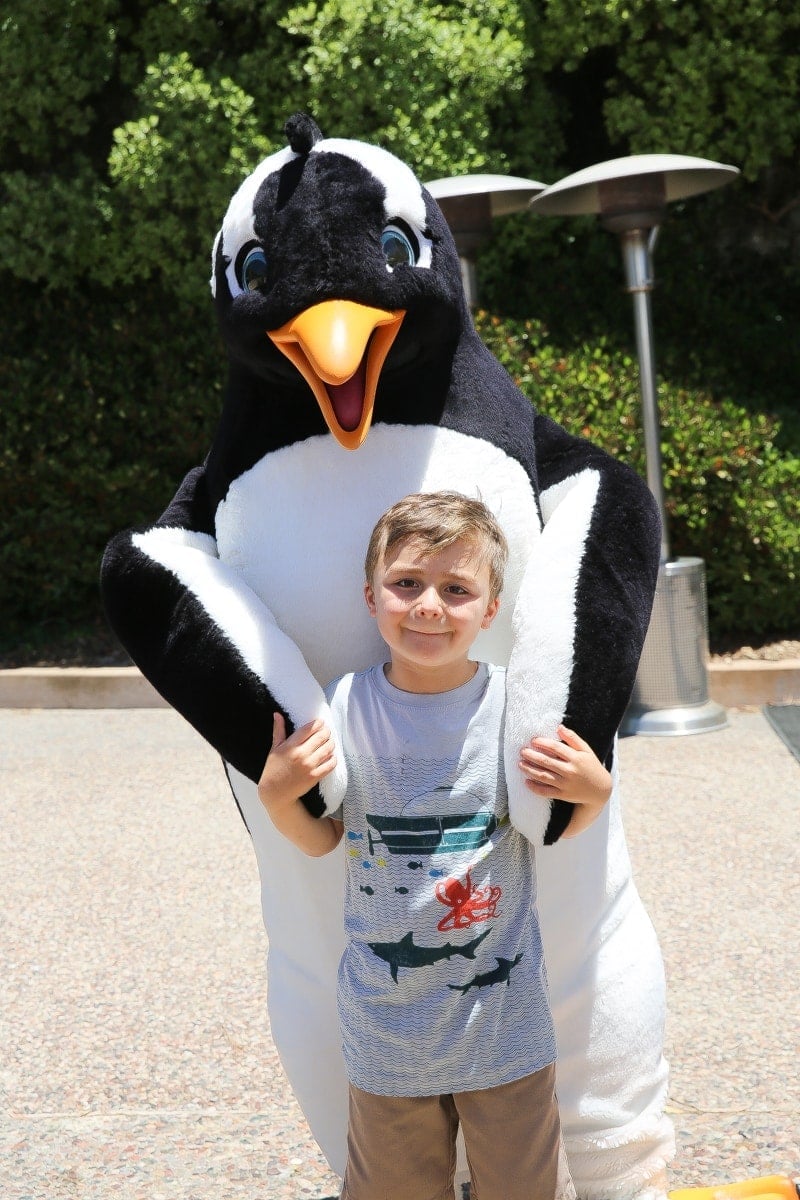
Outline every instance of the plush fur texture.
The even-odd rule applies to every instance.
[[[374,661],[383,651],[361,598],[363,554],[370,529],[384,508],[409,492],[453,488],[482,497],[499,517],[512,548],[500,617],[475,656],[509,664],[507,765],[513,821],[538,845],[558,843],[572,807],[539,800],[521,786],[513,766],[520,743],[566,720],[611,764],[615,735],[632,687],[655,588],[660,545],[657,509],[642,479],[604,453],[538,414],[476,335],[465,301],[455,245],[440,210],[406,165],[376,147],[323,136],[311,120],[298,115],[286,126],[290,145],[261,164],[234,196],[214,245],[212,290],[230,364],[220,428],[204,464],[189,473],[165,513],[149,529],[122,532],[107,546],[101,581],[110,622],[147,677],[221,754],[256,850],[270,947],[270,1007],[275,1041],[312,1129],[336,1170],[343,1166],[343,1082],[333,1002],[338,945],[336,861],[314,868],[272,831],[254,790],[270,745],[273,711],[283,711],[290,729],[326,711],[321,689],[332,677]],[[664,1069],[660,1051],[663,992],[649,965],[626,998],[606,1005],[598,966],[607,931],[617,939],[621,895],[632,915],[639,912],[621,832],[609,850],[609,824],[600,823],[576,842],[560,843],[542,858],[540,900],[560,1047],[564,1048],[562,1121],[576,1164],[627,1135],[631,1108],[655,1127],[662,1118]],[[345,449],[330,431],[308,381],[270,336],[328,301],[351,302],[403,319],[377,378],[372,425],[358,449]],[[664,1139],[632,1150],[614,1194],[634,1196],[655,1159],[663,1166]],[[313,813],[337,805],[345,780],[337,776],[305,799]],[[388,261],[382,243],[398,228],[413,252],[409,262]],[[625,1028],[638,985],[644,1015],[633,1039]],[[366,343],[362,365],[345,386],[352,391],[368,373],[376,335]],[[609,1016],[599,1034],[586,1015],[599,1005]],[[582,1119],[596,1090],[598,1118]]]

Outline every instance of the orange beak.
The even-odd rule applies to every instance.
[[[277,347],[297,368],[311,387],[330,432],[345,449],[355,450],[362,444],[370,428],[380,372],[405,315],[404,310],[390,312],[343,300],[332,300],[315,305],[267,335]]]

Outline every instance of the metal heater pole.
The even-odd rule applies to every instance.
[[[597,213],[606,229],[620,237],[626,280],[634,308],[647,479],[661,518],[660,566],[652,616],[642,652],[632,698],[621,727],[626,733],[685,734],[721,728],[728,722],[723,708],[709,698],[706,662],[708,642],[704,563],[700,558],[672,557],[666,512],[661,456],[661,435],[657,401],[650,293],[653,288],[651,259],[657,233],[670,203],[723,185],[739,172],[734,167],[686,156],[664,155],[636,155],[590,166],[550,186],[530,202],[534,210],[557,217]]]
[[[656,500],[661,519],[661,563],[670,560],[670,550],[662,471],[660,419],[658,409],[651,301],[650,295],[653,289],[653,281],[650,251],[657,231],[657,226],[649,236],[646,230],[635,229],[621,233],[621,241],[627,288],[633,300],[646,461],[647,482]]]
[[[705,732],[724,727],[728,723],[724,709],[709,698],[706,665],[708,643],[704,562],[698,558],[671,558],[663,482],[660,421],[658,409],[651,301],[653,278],[651,254],[658,226],[621,230],[620,234],[627,286],[633,300],[648,484],[656,500],[661,519],[661,561],[652,618],[641,657],[632,699],[622,726],[624,732],[669,735]]]

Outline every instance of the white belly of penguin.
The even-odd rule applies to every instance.
[[[216,529],[219,558],[235,569],[272,612],[279,626],[297,643],[317,680],[323,685],[346,671],[363,669],[381,658],[385,651],[363,599],[363,562],[369,535],[378,518],[393,502],[410,493],[448,489],[479,497],[495,513],[509,542],[510,555],[500,614],[490,630],[481,633],[472,654],[477,659],[506,664],[512,644],[511,617],[524,568],[541,528],[529,477],[522,466],[492,443],[439,427],[376,425],[359,451],[345,451],[329,434],[293,444],[268,455],[233,482],[217,513]]]

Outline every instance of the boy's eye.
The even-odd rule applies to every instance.
[[[396,581],[395,586],[402,588],[412,588],[417,586],[416,580],[409,578],[404,578]]]
[[[460,585],[454,585],[449,586],[447,590],[451,593],[460,596],[469,595],[467,589]]]

